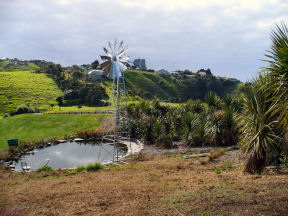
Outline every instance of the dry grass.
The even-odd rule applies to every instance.
[[[83,173],[65,176],[62,172],[47,174],[31,173],[25,174],[8,172],[4,170],[0,171],[0,182],[1,186],[0,197],[0,215],[134,215],[244,215],[287,215],[288,209],[288,182],[287,173],[272,173],[259,176],[243,174],[242,169],[242,160],[234,160],[239,157],[239,151],[231,151],[215,160],[199,167],[199,159],[183,159],[182,154],[171,154],[152,156],[138,156],[126,161],[131,164],[120,169],[111,169],[93,173]],[[215,173],[215,167],[221,169],[221,173]]]
[[[76,133],[77,137],[84,138],[84,139],[91,138],[101,138],[103,134],[104,131],[105,133],[109,132],[109,127],[113,126],[114,122],[111,118],[110,120],[106,121],[108,122],[104,121],[102,122],[97,129],[91,130],[81,131]]]
[[[224,149],[222,149],[218,151],[211,151],[208,156],[209,160],[212,161],[216,159],[225,153],[227,151]]]
[[[4,150],[0,149],[0,160],[3,159],[5,159],[6,158],[8,154],[8,150]]]

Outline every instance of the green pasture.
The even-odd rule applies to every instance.
[[[54,106],[53,109],[51,108],[48,109],[50,110],[46,110],[45,113],[51,113],[55,112],[59,113],[68,112],[103,112],[107,111],[109,107],[107,106],[99,107],[87,106],[81,105],[81,108],[78,107],[80,106],[61,106],[60,109],[58,105]]]
[[[20,141],[35,141],[46,140],[54,138],[60,138],[68,134],[72,134],[76,132],[81,131],[92,129],[96,129],[105,119],[105,115],[95,115],[65,114],[59,115],[61,114],[21,114],[23,115],[12,116],[14,117],[4,118],[0,119],[0,149],[8,149],[7,140],[12,138],[16,138]]]

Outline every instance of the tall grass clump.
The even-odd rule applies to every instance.
[[[104,168],[104,166],[99,163],[95,162],[97,163],[90,163],[86,166],[86,170],[89,172],[92,172],[100,170]]]

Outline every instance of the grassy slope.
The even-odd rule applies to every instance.
[[[177,96],[177,90],[179,87],[177,83],[175,78],[170,76],[161,76],[155,73],[135,70],[128,70],[125,74],[125,78],[127,86],[127,88],[131,90],[131,89],[139,95],[143,97],[152,99],[155,96],[161,99],[167,100],[168,99]],[[161,81],[163,83],[161,87],[160,85]]]
[[[49,109],[49,105],[52,103],[56,104],[55,99],[63,94],[54,81],[45,74],[40,74],[34,73],[30,71],[19,71],[15,72],[0,72],[0,115],[14,110],[20,105],[24,105],[29,102],[32,107],[36,106],[42,109]]]
[[[104,118],[104,115],[57,115],[49,114],[45,115],[37,114],[24,114],[6,118],[0,119],[0,149],[8,149],[7,140],[13,138],[17,138],[21,141],[38,141],[42,139],[46,139],[59,138],[67,134],[71,134],[80,131],[97,128]]]

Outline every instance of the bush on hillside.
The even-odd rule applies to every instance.
[[[4,115],[4,118],[11,116],[22,114],[29,113],[37,113],[41,111],[37,108],[33,109],[34,108],[31,108],[29,104],[28,104],[21,106],[17,107],[17,109],[16,110]]]

